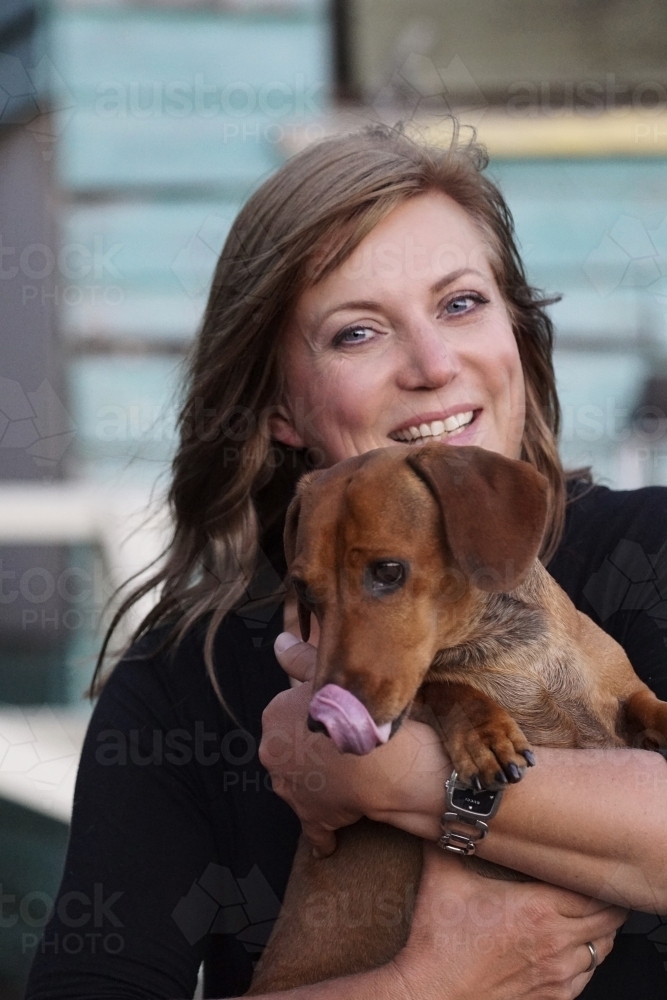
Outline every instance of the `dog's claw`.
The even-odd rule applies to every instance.
[[[474,775],[471,779],[471,785],[474,791],[478,793],[482,791],[482,785],[480,779],[478,775]]]
[[[525,759],[529,767],[535,766],[536,761],[533,753],[529,750],[522,751],[522,755]]]
[[[508,779],[503,771],[499,770],[495,776],[495,781],[500,784],[507,784]]]
[[[512,762],[507,765],[506,770],[507,775],[510,781],[514,783],[519,781],[521,778],[521,773],[517,765]]]

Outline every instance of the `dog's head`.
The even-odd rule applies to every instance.
[[[311,613],[318,618],[320,637],[309,726],[327,731],[341,751],[365,753],[386,740],[399,727],[438,650],[467,641],[486,593],[512,591],[526,578],[538,554],[547,517],[547,481],[531,466],[476,447],[456,447],[435,443],[419,447],[397,445],[371,452],[302,478],[287,513],[284,540],[287,560],[299,603],[299,618],[303,639],[309,637]]]

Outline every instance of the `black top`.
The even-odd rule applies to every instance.
[[[262,709],[289,682],[273,655],[273,641],[282,628],[282,605],[274,605],[268,614],[231,613],[217,633],[215,661],[222,690],[239,723],[231,721],[219,705],[206,674],[202,654],[202,627],[187,636],[173,655],[144,656],[159,646],[160,635],[149,635],[116,667],[93,713],[81,757],[65,871],[56,910],[36,954],[26,995],[28,1000],[49,999],[191,998],[200,962],[204,960],[206,997],[240,996],[249,984],[253,963],[267,937],[286,885],[300,825],[288,806],[270,790],[269,779],[257,756]],[[667,488],[653,488],[621,493],[597,486],[569,506],[565,537],[549,569],[577,605],[622,644],[640,676],[667,701]],[[633,913],[616,940],[614,951],[598,970],[582,996],[604,1000],[657,1000],[667,997],[667,918]]]

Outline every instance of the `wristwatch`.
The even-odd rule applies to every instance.
[[[474,854],[476,846],[487,835],[489,822],[498,811],[504,790],[484,790],[476,793],[468,786],[459,781],[457,773],[454,769],[445,784],[446,794],[446,810],[441,819],[442,834],[437,843],[442,848],[466,856]],[[462,823],[470,829],[470,834],[460,833],[448,827],[453,822]]]

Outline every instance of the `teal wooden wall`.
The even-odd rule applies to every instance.
[[[84,250],[90,268],[73,268],[60,300],[64,335],[74,343],[113,342],[179,351],[197,331],[215,261],[231,222],[247,194],[282,161],[280,138],[295,124],[303,127],[329,106],[332,91],[331,34],[325,5],[317,0],[271,15],[121,7],[54,7],[51,38],[61,106],[57,160],[63,199],[63,242]],[[558,329],[557,369],[565,414],[562,449],[569,463],[593,461],[602,475],[614,480],[617,442],[608,430],[632,411],[647,373],[664,364],[667,290],[667,175],[662,159],[494,160],[489,171],[499,181],[514,214],[523,255],[533,283],[564,298],[551,310]],[[116,460],[138,457],[135,467],[149,478],[169,453],[168,428],[174,417],[178,358],[150,353],[110,359],[83,351],[70,365],[71,398],[79,433],[79,454],[89,471],[108,470]],[[604,414],[604,431],[593,441],[587,428],[591,407]],[[113,439],[108,417],[113,407],[120,411],[117,425],[134,429]]]
[[[548,293],[562,293],[562,301],[550,308],[557,330],[556,366],[563,417],[561,452],[570,466],[592,463],[599,477],[619,486],[618,451],[648,374],[667,371],[667,168],[663,159],[621,159],[493,161],[489,170],[503,190],[514,215],[522,253],[531,281]],[[658,445],[651,458],[654,468],[645,470],[648,480],[667,483],[667,453]]]
[[[277,165],[276,143],[288,123],[308,120],[329,103],[331,88],[330,30],[324,5],[309,3],[274,15],[162,8],[100,7],[82,8],[55,7],[52,35],[55,67],[62,76],[63,104],[74,108],[62,133],[59,155],[63,184],[76,190],[115,190],[137,186],[209,186],[219,191],[245,194],[249,185]]]
[[[149,480],[171,453],[178,357],[160,352],[184,350],[198,328],[215,263],[234,216],[248,193],[283,162],[282,141],[290,130],[311,122],[330,104],[332,87],[332,43],[326,3],[309,0],[270,13],[53,5],[51,39],[59,118],[56,156],[62,199],[62,244],[70,249],[59,302],[63,335],[77,350],[69,366],[71,402],[78,431],[78,457],[87,473],[104,477],[132,459],[134,473]],[[114,356],[97,353],[100,345],[122,345]]]

